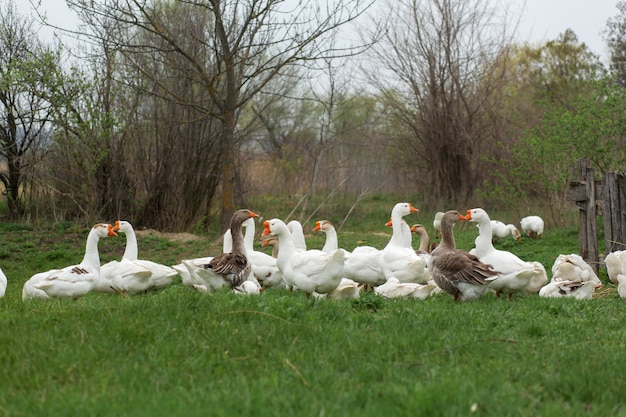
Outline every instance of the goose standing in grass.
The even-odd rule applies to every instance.
[[[257,217],[259,215],[247,209],[242,209],[235,212],[231,218],[230,225],[230,229],[232,236],[232,251],[227,253],[222,253],[215,256],[206,264],[201,267],[206,271],[221,276],[226,286],[233,289],[243,284],[249,277],[251,273],[251,264],[248,259],[242,229],[242,223],[249,218]]]
[[[381,268],[387,280],[392,277],[396,278],[401,282],[415,282],[421,284],[425,284],[429,281],[430,276],[426,268],[426,260],[416,254],[412,247],[407,247],[406,236],[402,225],[403,217],[409,214],[419,212],[409,203],[399,203],[394,206],[391,215],[391,225],[393,229],[392,235],[388,243],[381,252],[380,263]],[[410,228],[407,232],[410,240]]]
[[[521,219],[520,224],[522,230],[528,237],[532,238],[536,238],[540,239],[544,232],[544,222],[542,218],[538,216],[532,215],[534,216],[528,216]]]
[[[437,212],[434,217],[433,223],[434,233],[434,237],[438,240],[441,236],[441,219],[445,213],[441,212]]]
[[[133,227],[130,222],[122,220],[118,220],[115,224],[114,230],[125,234],[126,238],[126,244],[125,251],[122,258],[138,265],[146,269],[150,272],[148,289],[160,289],[165,287],[171,283],[173,278],[179,273],[171,267],[148,260],[138,259],[138,245],[136,235]]]
[[[491,220],[492,236],[492,240],[497,239],[504,239],[511,236],[518,242],[522,241],[521,240],[521,235],[519,231],[515,225],[511,224],[506,224],[498,220]]]
[[[490,266],[483,263],[476,256],[464,251],[457,249],[453,232],[453,227],[459,220],[463,221],[468,220],[456,210],[450,210],[443,215],[441,221],[441,241],[438,247],[432,251],[429,263],[429,270],[436,284],[445,292],[453,296],[455,302],[460,301],[469,301],[481,297],[488,291],[490,282],[496,279],[499,273]]]
[[[98,223],[92,227],[87,238],[84,257],[79,264],[69,266],[62,269],[56,269],[35,274],[24,284],[22,295],[23,300],[34,298],[48,299],[53,298],[80,298],[92,290],[100,278],[100,259],[98,245],[100,238],[117,236],[111,224]]]
[[[481,208],[475,208],[467,211],[465,218],[469,221],[477,223],[479,234],[475,241],[475,248],[469,252],[475,255],[484,263],[490,265],[502,274],[489,285],[495,291],[497,296],[504,294],[510,297],[514,294],[525,292],[526,288],[535,280],[543,286],[547,281],[547,275],[543,266],[538,262],[528,262],[524,261],[511,252],[497,249],[493,246],[492,237],[491,222],[489,216],[485,210]]]
[[[343,277],[344,269],[344,251],[341,249],[328,253],[317,250],[309,250],[305,251],[296,249],[293,237],[287,226],[282,220],[276,218],[264,222],[264,228],[262,236],[275,235],[278,239],[279,249],[277,263],[287,284],[306,293],[308,298],[312,293],[326,294],[338,287]]]
[[[8,283],[7,277],[6,276],[2,270],[0,268],[0,298],[5,296],[6,290]]]
[[[351,251],[345,251],[344,274],[344,278],[348,279],[357,283],[373,287],[384,283],[386,279],[380,265],[380,250],[371,246],[357,246]],[[316,224],[314,231],[323,231],[326,235],[326,240],[322,251],[329,252],[339,249],[337,234],[333,224],[327,220],[319,220]],[[349,282],[344,282],[344,286],[348,286]]]

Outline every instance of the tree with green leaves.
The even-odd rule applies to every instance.
[[[603,33],[606,42],[607,42],[610,53],[610,70],[614,73],[615,81],[623,87],[626,87],[626,1],[618,1],[616,7],[618,10],[618,14],[607,21],[606,27]]]

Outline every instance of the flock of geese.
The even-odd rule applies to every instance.
[[[22,299],[79,298],[90,292],[118,293],[127,296],[165,287],[178,276],[186,287],[200,292],[212,292],[227,288],[240,294],[258,294],[265,289],[282,288],[306,293],[307,297],[357,298],[361,291],[370,290],[385,298],[409,298],[424,299],[438,293],[448,293],[455,301],[470,301],[488,294],[511,297],[517,294],[537,294],[542,297],[571,297],[588,300],[602,284],[593,269],[577,254],[559,255],[552,266],[552,276],[550,282],[543,264],[538,262],[522,260],[513,253],[494,248],[493,239],[512,237],[518,241],[522,235],[514,225],[492,220],[483,208],[474,208],[463,214],[454,210],[436,214],[433,224],[439,244],[431,243],[424,225],[409,226],[404,217],[419,211],[409,203],[398,203],[393,207],[388,225],[392,228],[392,235],[385,247],[359,246],[350,251],[340,248],[336,231],[331,222],[324,220],[317,221],[313,231],[325,233],[326,239],[322,249],[307,249],[302,226],[297,220],[286,223],[277,217],[263,222],[263,246],[273,246],[272,255],[254,249],[256,212],[246,209],[238,210],[232,217],[229,230],[224,235],[223,252],[215,256],[182,260],[180,264],[168,266],[139,258],[137,240],[132,225],[126,221],[118,221],[113,225],[100,223],[93,226],[88,236],[83,260],[78,264],[35,274],[23,286]],[[626,251],[615,251],[606,256],[607,273],[622,298],[626,298]],[[118,233],[126,234],[126,247],[122,259],[101,265],[98,250],[98,240]],[[474,248],[469,252],[456,248],[453,227],[459,220],[477,223],[478,231]],[[522,232],[532,238],[541,238],[544,231],[543,220],[537,216],[528,216],[520,222]],[[6,276],[0,271],[0,296],[4,295],[7,283]],[[419,250],[413,249],[413,235],[419,236]]]

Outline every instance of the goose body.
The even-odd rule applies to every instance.
[[[254,250],[254,245],[255,227],[254,218],[249,218],[243,222],[242,226],[245,230],[244,237],[244,244],[247,256],[251,266],[251,271],[256,281],[264,288],[282,288],[286,287],[282,274],[278,268],[276,258],[261,251]]]
[[[539,297],[552,298],[556,298],[569,297],[577,299],[592,299],[594,288],[594,283],[591,281],[572,281],[566,280],[562,281],[558,280],[554,281],[554,280],[542,287],[539,293]]]
[[[521,235],[519,231],[515,225],[511,224],[506,224],[500,221],[496,220],[491,220],[492,235],[492,239],[504,239],[511,236],[517,241],[521,241]]]
[[[626,299],[626,274],[617,274],[616,277],[617,284],[618,286],[617,291],[618,289],[618,294],[622,299]]]
[[[527,234],[528,237],[540,239],[544,232],[544,222],[542,218],[538,216],[532,215],[534,216],[528,216],[521,219],[520,224],[522,231]]]
[[[626,250],[621,250],[617,251],[613,251],[606,255],[605,259],[605,263],[608,276],[612,283],[618,284],[617,277],[619,274],[626,275]]]
[[[358,246],[350,252],[345,250],[344,273],[344,278],[362,284],[372,286],[376,286],[385,282],[386,278],[380,266],[380,258],[381,254],[380,250],[371,246]],[[327,220],[317,221],[314,231],[323,231],[326,235],[326,240],[322,251],[329,252],[339,249],[336,231],[331,222]]]
[[[250,218],[257,217],[259,215],[247,209],[243,209],[235,212],[232,217],[230,223],[230,229],[232,236],[232,251],[227,253],[222,253],[215,256],[206,264],[201,267],[207,271],[221,276],[225,280],[225,284],[232,289],[239,286],[249,278],[252,269],[246,251],[242,229],[243,222]]]
[[[276,218],[264,222],[263,236],[272,234],[278,238],[279,250],[277,260],[277,264],[282,273],[285,280],[289,285],[303,291],[309,296],[314,292],[326,294],[338,287],[343,277],[344,263],[344,251],[341,249],[328,253],[317,250],[309,250],[305,251],[296,249],[292,235],[287,226],[282,220]]]
[[[579,254],[561,254],[556,258],[552,268],[552,277],[551,281],[559,281],[586,282],[588,281],[593,282],[595,288],[601,288],[603,285],[593,269]]]
[[[437,285],[433,283],[426,284],[410,283],[402,283],[396,277],[391,277],[384,283],[374,288],[375,293],[385,298],[399,298],[406,299],[410,298],[421,299],[425,299],[431,296],[437,287]]]
[[[441,212],[437,212],[435,215],[433,220],[434,236],[437,239],[441,237],[441,219],[445,213]]]
[[[23,286],[22,298],[25,300],[31,298],[40,298],[44,299],[55,298],[79,298],[93,290],[100,277],[100,259],[98,249],[98,243],[101,237],[116,236],[112,226],[108,224],[99,223],[92,227],[87,238],[85,253],[82,261],[78,264],[33,275]]]
[[[407,241],[407,231],[409,240],[411,235],[410,230],[406,224],[406,230],[403,231],[403,217],[411,213],[416,213],[419,211],[409,203],[399,203],[394,206],[391,215],[391,225],[393,229],[392,235],[389,242],[381,252],[380,261],[381,268],[387,280],[392,277],[396,278],[401,282],[414,282],[422,284],[426,284],[430,276],[426,268],[426,260],[418,256]]]
[[[542,287],[547,281],[547,276],[544,268],[536,263],[526,262],[511,252],[497,249],[493,246],[492,239],[492,224],[488,215],[484,209],[480,208],[475,208],[467,211],[466,218],[470,221],[477,223],[479,232],[478,236],[475,240],[475,248],[469,252],[478,257],[483,263],[494,266],[492,267],[502,274],[490,284],[496,295],[505,294],[510,297],[514,294],[524,292],[533,280],[540,282]]]
[[[165,287],[171,283],[173,279],[178,273],[174,268],[148,260],[138,259],[138,245],[136,235],[133,227],[130,222],[122,220],[118,220],[115,225],[114,230],[125,234],[126,238],[126,246],[121,262],[111,262],[102,266],[102,280],[109,278],[116,289],[125,293],[131,294],[135,294],[153,289],[160,289]]]
[[[441,233],[442,237],[440,245],[432,251],[428,267],[435,283],[445,292],[453,296],[455,301],[471,301],[484,295],[489,290],[489,283],[497,278],[498,274],[491,266],[480,261],[478,257],[467,252],[457,249],[452,228],[458,220],[467,220],[458,211],[450,210],[443,215],[441,221]]]
[[[0,268],[0,298],[5,296],[6,290],[8,283],[7,277],[6,276],[2,270]]]
[[[334,289],[328,293],[324,294],[313,293],[313,295],[319,298],[336,299],[352,299],[359,298],[360,294],[360,288],[358,283],[353,280],[345,278],[342,278],[338,286]]]

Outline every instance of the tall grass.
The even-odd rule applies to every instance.
[[[67,224],[40,228],[4,224],[0,263],[10,282],[6,297],[0,300],[0,415],[21,416],[91,415],[98,416],[268,416],[369,416],[392,415],[437,416],[595,416],[626,415],[626,338],[624,302],[610,284],[592,300],[548,299],[524,295],[511,300],[489,296],[470,303],[454,303],[448,295],[438,295],[426,300],[386,300],[368,292],[356,300],[314,300],[296,292],[266,290],[259,296],[243,296],[225,292],[202,294],[187,289],[178,281],[163,290],[129,298],[108,294],[90,294],[80,300],[21,301],[21,286],[33,273],[74,263],[82,257],[87,229]],[[158,236],[139,236],[140,257],[168,264],[187,258],[215,253],[221,244],[212,237],[179,242]],[[548,269],[559,253],[577,253],[577,230],[547,230],[542,240],[503,241],[497,244],[528,260],[540,260]],[[384,227],[390,212],[389,202],[382,215],[358,213],[339,235],[340,244],[349,250],[361,242],[383,246],[392,230]],[[123,251],[124,237],[103,239],[100,244],[102,262],[119,257]],[[472,224],[458,224],[455,230],[459,247],[470,249],[478,231]],[[310,247],[321,247],[324,238],[309,231],[306,239]],[[414,219],[432,228],[427,216],[420,212]],[[268,218],[269,209],[258,210]]]

